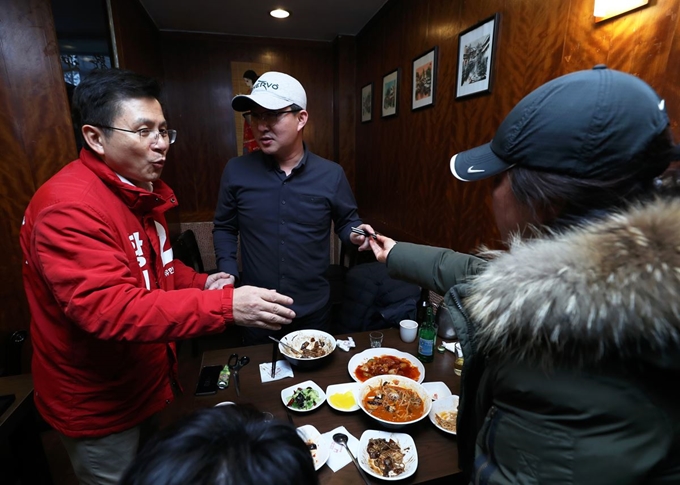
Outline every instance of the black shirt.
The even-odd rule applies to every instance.
[[[343,170],[338,164],[314,155],[305,148],[303,158],[287,177],[273,158],[259,151],[230,160],[224,169],[214,223],[214,242],[218,270],[238,276],[237,255],[238,234],[240,234],[242,269],[240,284],[273,289],[294,299],[293,309],[299,319],[323,307],[329,299],[329,285],[324,276],[330,261],[330,236],[331,222],[335,223],[335,231],[344,243],[350,244],[351,227],[360,225],[355,199]]]

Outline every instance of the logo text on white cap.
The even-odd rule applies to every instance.
[[[265,81],[259,81],[258,79],[252,89],[256,89],[261,87],[267,90],[270,88],[276,90],[278,90],[279,86],[278,83],[268,83]]]

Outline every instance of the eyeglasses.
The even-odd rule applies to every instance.
[[[289,113],[295,113],[303,110],[301,109],[292,109],[294,110],[280,111],[266,111],[259,113],[249,112],[243,113],[243,116],[247,122],[251,125],[254,123],[258,123],[263,122],[268,125],[272,125],[278,123],[281,117]]]
[[[160,135],[164,139],[168,140],[169,144],[173,144],[176,141],[177,131],[172,129],[168,129],[152,130],[147,128],[143,128],[138,130],[131,130],[101,125],[92,125],[101,128],[115,130],[125,132],[138,134],[141,140],[152,140],[153,144],[157,142]]]

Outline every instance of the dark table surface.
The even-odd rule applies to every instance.
[[[294,377],[265,383],[260,382],[259,363],[272,362],[272,344],[209,351],[204,353],[202,365],[225,365],[231,353],[250,356],[250,363],[240,371],[240,398],[237,394],[232,379],[228,388],[214,395],[198,397],[193,396],[197,375],[180,403],[184,413],[200,408],[212,406],[223,401],[255,405],[259,410],[271,412],[276,419],[287,420],[287,410],[281,399],[281,391],[288,387],[311,379],[325,391],[327,385],[352,382],[348,369],[348,363],[351,357],[369,347],[369,331],[351,334],[357,345],[348,352],[337,348],[322,368],[304,371],[293,367]],[[419,422],[397,430],[411,435],[415,442],[419,460],[417,472],[412,476],[398,482],[402,484],[422,483],[459,473],[456,437],[438,430],[427,417]],[[361,410],[348,413],[336,411],[326,403],[314,411],[303,413],[291,412],[297,427],[311,423],[323,434],[339,426],[343,426],[358,439],[366,429],[387,430]],[[443,381],[451,390],[453,394],[459,394],[460,380],[454,373],[454,355],[448,351],[442,354],[435,353],[434,362],[425,364],[425,382]],[[360,484],[360,476],[351,463],[335,473],[327,465],[320,468],[319,475],[321,484]],[[384,334],[383,346],[417,355],[417,342],[405,343],[400,339],[398,329],[391,328],[382,330]],[[369,477],[372,483],[385,483],[380,480]],[[337,339],[346,339],[347,335],[339,335]]]

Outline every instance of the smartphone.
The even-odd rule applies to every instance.
[[[378,233],[370,233],[362,229],[355,227],[351,227],[351,231],[354,233],[365,236],[366,237],[370,237],[376,240],[377,240],[377,234],[380,234]]]
[[[205,366],[201,369],[195,393],[196,396],[201,396],[215,394],[218,388],[218,380],[220,372],[224,366],[218,365],[214,365],[212,366]]]

